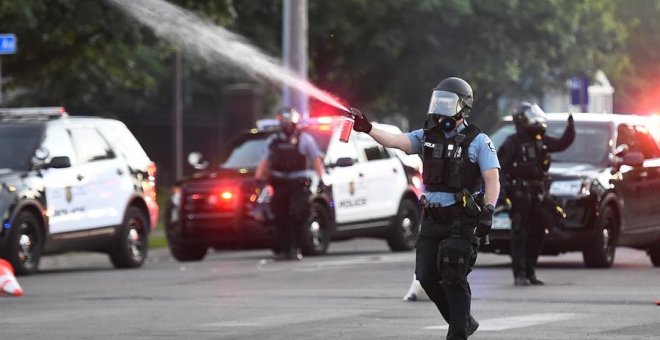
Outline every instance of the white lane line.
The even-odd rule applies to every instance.
[[[289,313],[270,315],[252,318],[245,320],[234,320],[222,322],[217,322],[200,324],[197,326],[206,327],[268,327],[288,325],[332,319],[345,318],[349,318],[360,315],[374,312],[374,310],[365,310],[355,309],[351,310],[343,309],[335,309],[333,310],[320,310],[311,312]]]
[[[481,320],[477,320],[480,322],[479,331],[500,331],[510,329],[521,328],[543,324],[553,322],[575,319],[578,317],[578,314],[572,313],[543,313],[539,314],[535,314],[491,319]],[[444,330],[448,329],[448,325],[441,325],[439,326],[432,326],[424,327],[423,329]]]

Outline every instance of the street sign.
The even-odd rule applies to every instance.
[[[0,55],[13,54],[15,54],[17,49],[17,40],[15,35],[13,34],[0,34]]]

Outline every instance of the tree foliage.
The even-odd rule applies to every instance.
[[[616,77],[635,70],[633,60],[657,61],[657,55],[629,57],[628,51],[653,54],[655,50],[627,33],[632,23],[636,32],[659,28],[653,19],[658,7],[652,0],[633,0],[656,10],[641,20],[632,20],[639,12],[626,1],[574,0],[378,0],[348,0],[344,1],[309,1],[309,31],[310,77],[313,82],[353,104],[382,115],[400,112],[420,122],[423,118],[430,91],[442,78],[459,75],[474,86],[476,101],[475,115],[496,115],[498,98],[503,97],[541,97],[549,87],[564,86],[566,78],[576,75],[590,75],[599,68]],[[50,105],[65,102],[69,106],[92,113],[120,112],[136,114],[169,110],[171,45],[155,38],[147,28],[141,27],[103,1],[69,0],[0,0],[0,30],[18,34],[20,54],[2,57],[8,91],[14,91],[13,105]],[[176,0],[177,4],[196,11],[243,35],[270,54],[280,55],[282,1],[222,0]],[[214,103],[218,88],[226,79],[207,72],[190,59],[187,63],[187,88],[192,101]],[[623,7],[631,13],[621,13]]]

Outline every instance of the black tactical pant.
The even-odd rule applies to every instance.
[[[511,222],[512,222],[511,239],[511,249],[512,267],[514,278],[536,278],[535,270],[537,263],[543,244],[546,226],[541,198],[528,195],[514,195],[512,199]]]
[[[468,329],[474,329],[476,321],[470,315],[471,299],[471,291],[467,276],[472,269],[476,260],[479,243],[478,238],[474,236],[475,221],[468,221],[456,211],[437,214],[431,216],[425,211],[419,238],[417,242],[416,257],[416,277],[429,297],[435,304],[442,316],[449,325],[447,339],[468,339]],[[465,252],[460,256],[468,262],[449,264],[445,261],[450,255],[443,256],[442,248],[452,237],[452,231],[460,233],[453,239],[459,239],[465,242],[452,242]]]
[[[283,255],[292,257],[300,250],[303,231],[309,219],[311,206],[309,199],[311,194],[309,188],[309,180],[295,179],[297,180],[283,180],[280,179],[271,181],[274,191],[274,195],[272,201],[273,212],[275,216],[279,250]]]

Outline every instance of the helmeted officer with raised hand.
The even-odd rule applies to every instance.
[[[449,325],[447,339],[465,339],[476,331],[479,324],[471,315],[471,292],[467,277],[476,260],[480,237],[484,237],[490,232],[494,209],[499,193],[499,164],[495,148],[489,138],[473,125],[468,125],[466,120],[473,104],[473,94],[471,86],[463,79],[453,77],[442,80],[432,92],[425,128],[403,134],[392,134],[372,126],[367,117],[356,109],[350,109],[355,116],[354,129],[368,134],[385,147],[398,148],[409,154],[417,153],[423,158],[423,179],[425,190],[421,203],[424,208],[424,215],[416,249],[416,277]]]
[[[311,169],[315,171],[320,181],[324,172],[321,152],[312,136],[297,128],[302,116],[293,108],[287,107],[278,111],[276,117],[280,124],[280,131],[268,138],[261,162],[258,164],[255,176],[257,180],[264,181],[268,180],[274,189],[274,196],[272,202],[279,244],[279,259],[294,260],[302,260],[301,247],[301,240],[304,228],[310,215],[310,187],[312,175]]]
[[[547,194],[549,182],[548,171],[551,161],[550,153],[562,151],[568,148],[574,140],[575,132],[573,117],[569,114],[567,127],[560,139],[546,135],[546,115],[538,105],[527,102],[523,102],[513,110],[512,117],[517,132],[504,141],[498,152],[498,156],[502,164],[503,193],[511,202],[511,218],[512,222],[511,245],[512,268],[514,276],[514,286],[543,285],[536,275],[535,270],[546,230],[552,222],[552,215],[557,213],[557,205]]]

